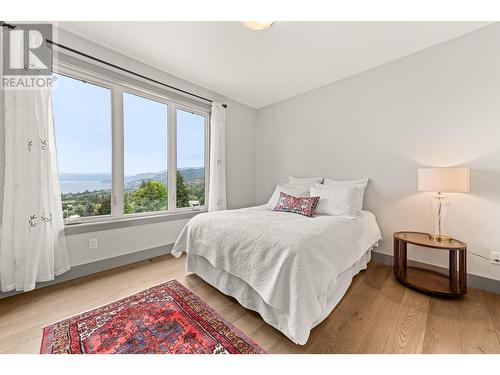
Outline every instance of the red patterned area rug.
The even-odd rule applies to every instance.
[[[41,349],[42,354],[70,353],[75,354],[120,353],[124,354],[141,353],[202,354],[250,354],[265,353],[263,349],[229,322],[225,320],[203,301],[175,280],[171,280],[165,283],[96,309],[51,325],[44,328]]]

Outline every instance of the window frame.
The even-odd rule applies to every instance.
[[[105,223],[123,221],[137,221],[141,219],[147,220],[152,217],[165,217],[165,220],[171,220],[172,216],[178,215],[183,218],[188,212],[206,212],[208,200],[209,171],[209,125],[210,111],[202,106],[198,106],[172,98],[160,90],[148,89],[129,82],[125,76],[121,79],[110,77],[93,70],[70,64],[60,60],[54,61],[53,73],[58,74],[109,89],[111,93],[111,148],[112,158],[111,214],[86,217],[82,217],[75,223],[65,221],[65,226],[75,226],[80,224]],[[175,173],[168,173],[168,202],[167,210],[152,212],[147,212],[128,214],[124,214],[124,110],[123,96],[124,92],[167,105],[167,152],[167,171],[175,171]],[[177,109],[204,116],[204,136],[205,202],[204,206],[176,208],[176,199],[177,145]]]
[[[128,88],[121,91],[122,109],[122,116],[124,116],[123,97],[125,93],[160,103],[167,106],[167,137],[166,141],[167,151],[166,159],[167,169],[167,175],[169,175],[169,161],[170,155],[169,134],[171,126],[170,123],[170,118],[171,104],[163,98],[150,93],[144,93]],[[123,169],[121,174],[122,178],[121,197],[116,199],[121,202],[122,206],[121,212],[123,218],[131,218],[166,214],[171,212],[169,201],[170,191],[167,180],[167,189],[168,193],[167,204],[167,210],[156,211],[152,212],[144,212],[125,214],[123,210],[124,198],[124,172],[125,150],[124,143],[125,137],[124,119],[123,117],[122,126],[123,134],[122,138],[123,142],[123,153],[122,151],[123,159]]]
[[[86,76],[76,73],[74,74],[66,73],[63,69],[53,73],[60,75],[62,75],[68,78],[81,81],[110,90],[110,98],[111,120],[109,125],[111,129],[111,141],[110,145],[111,155],[111,174],[112,178],[111,189],[111,213],[107,215],[83,216],[78,219],[78,223],[102,221],[108,221],[115,218],[113,210],[114,205],[115,187],[113,182],[114,176],[114,153],[113,153],[115,133],[114,119],[115,115],[113,110],[114,94],[114,88],[110,83],[97,77]],[[73,223],[68,223],[68,225],[73,225]],[[56,139],[56,146],[57,144],[57,137]],[[67,221],[65,218],[65,225]]]
[[[182,111],[202,116],[204,119],[204,159],[205,171],[204,175],[205,187],[205,196],[204,205],[196,206],[199,208],[191,208],[187,207],[183,208],[176,208],[177,210],[184,211],[195,211],[203,209],[207,207],[208,198],[209,176],[209,171],[208,167],[209,163],[209,117],[210,119],[209,113],[193,109],[186,106],[180,105],[175,106],[175,117],[177,118],[177,111],[178,109]],[[177,120],[176,120],[175,125],[175,170],[177,174]],[[175,198],[175,206],[177,206]],[[176,195],[176,189],[175,192]]]

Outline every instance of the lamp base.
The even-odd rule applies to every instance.
[[[431,234],[430,232],[429,237],[432,241],[441,242],[448,242],[451,240],[451,236],[439,234]]]

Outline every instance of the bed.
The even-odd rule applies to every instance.
[[[183,251],[187,253],[186,268],[225,294],[232,296],[244,307],[258,312],[267,323],[279,330],[295,343],[302,345],[306,343],[311,329],[327,317],[345,294],[354,276],[366,267],[370,259],[372,249],[382,237],[374,215],[364,209],[358,217],[347,217],[322,215],[311,218],[289,213],[272,211],[263,206],[247,208],[199,214],[186,224],[172,250],[174,256],[179,257]]]

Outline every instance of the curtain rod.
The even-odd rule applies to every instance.
[[[197,98],[208,102],[213,103],[213,100],[209,99],[193,93],[173,86],[162,82],[155,79],[133,71],[119,66],[114,64],[77,50],[62,44],[46,39],[47,43],[52,45],[66,50],[81,56],[111,67],[125,72],[149,81],[177,91]],[[13,29],[17,26],[9,24],[5,22],[0,22],[0,26],[5,27],[11,29]],[[223,108],[227,108],[227,104],[222,104]]]

